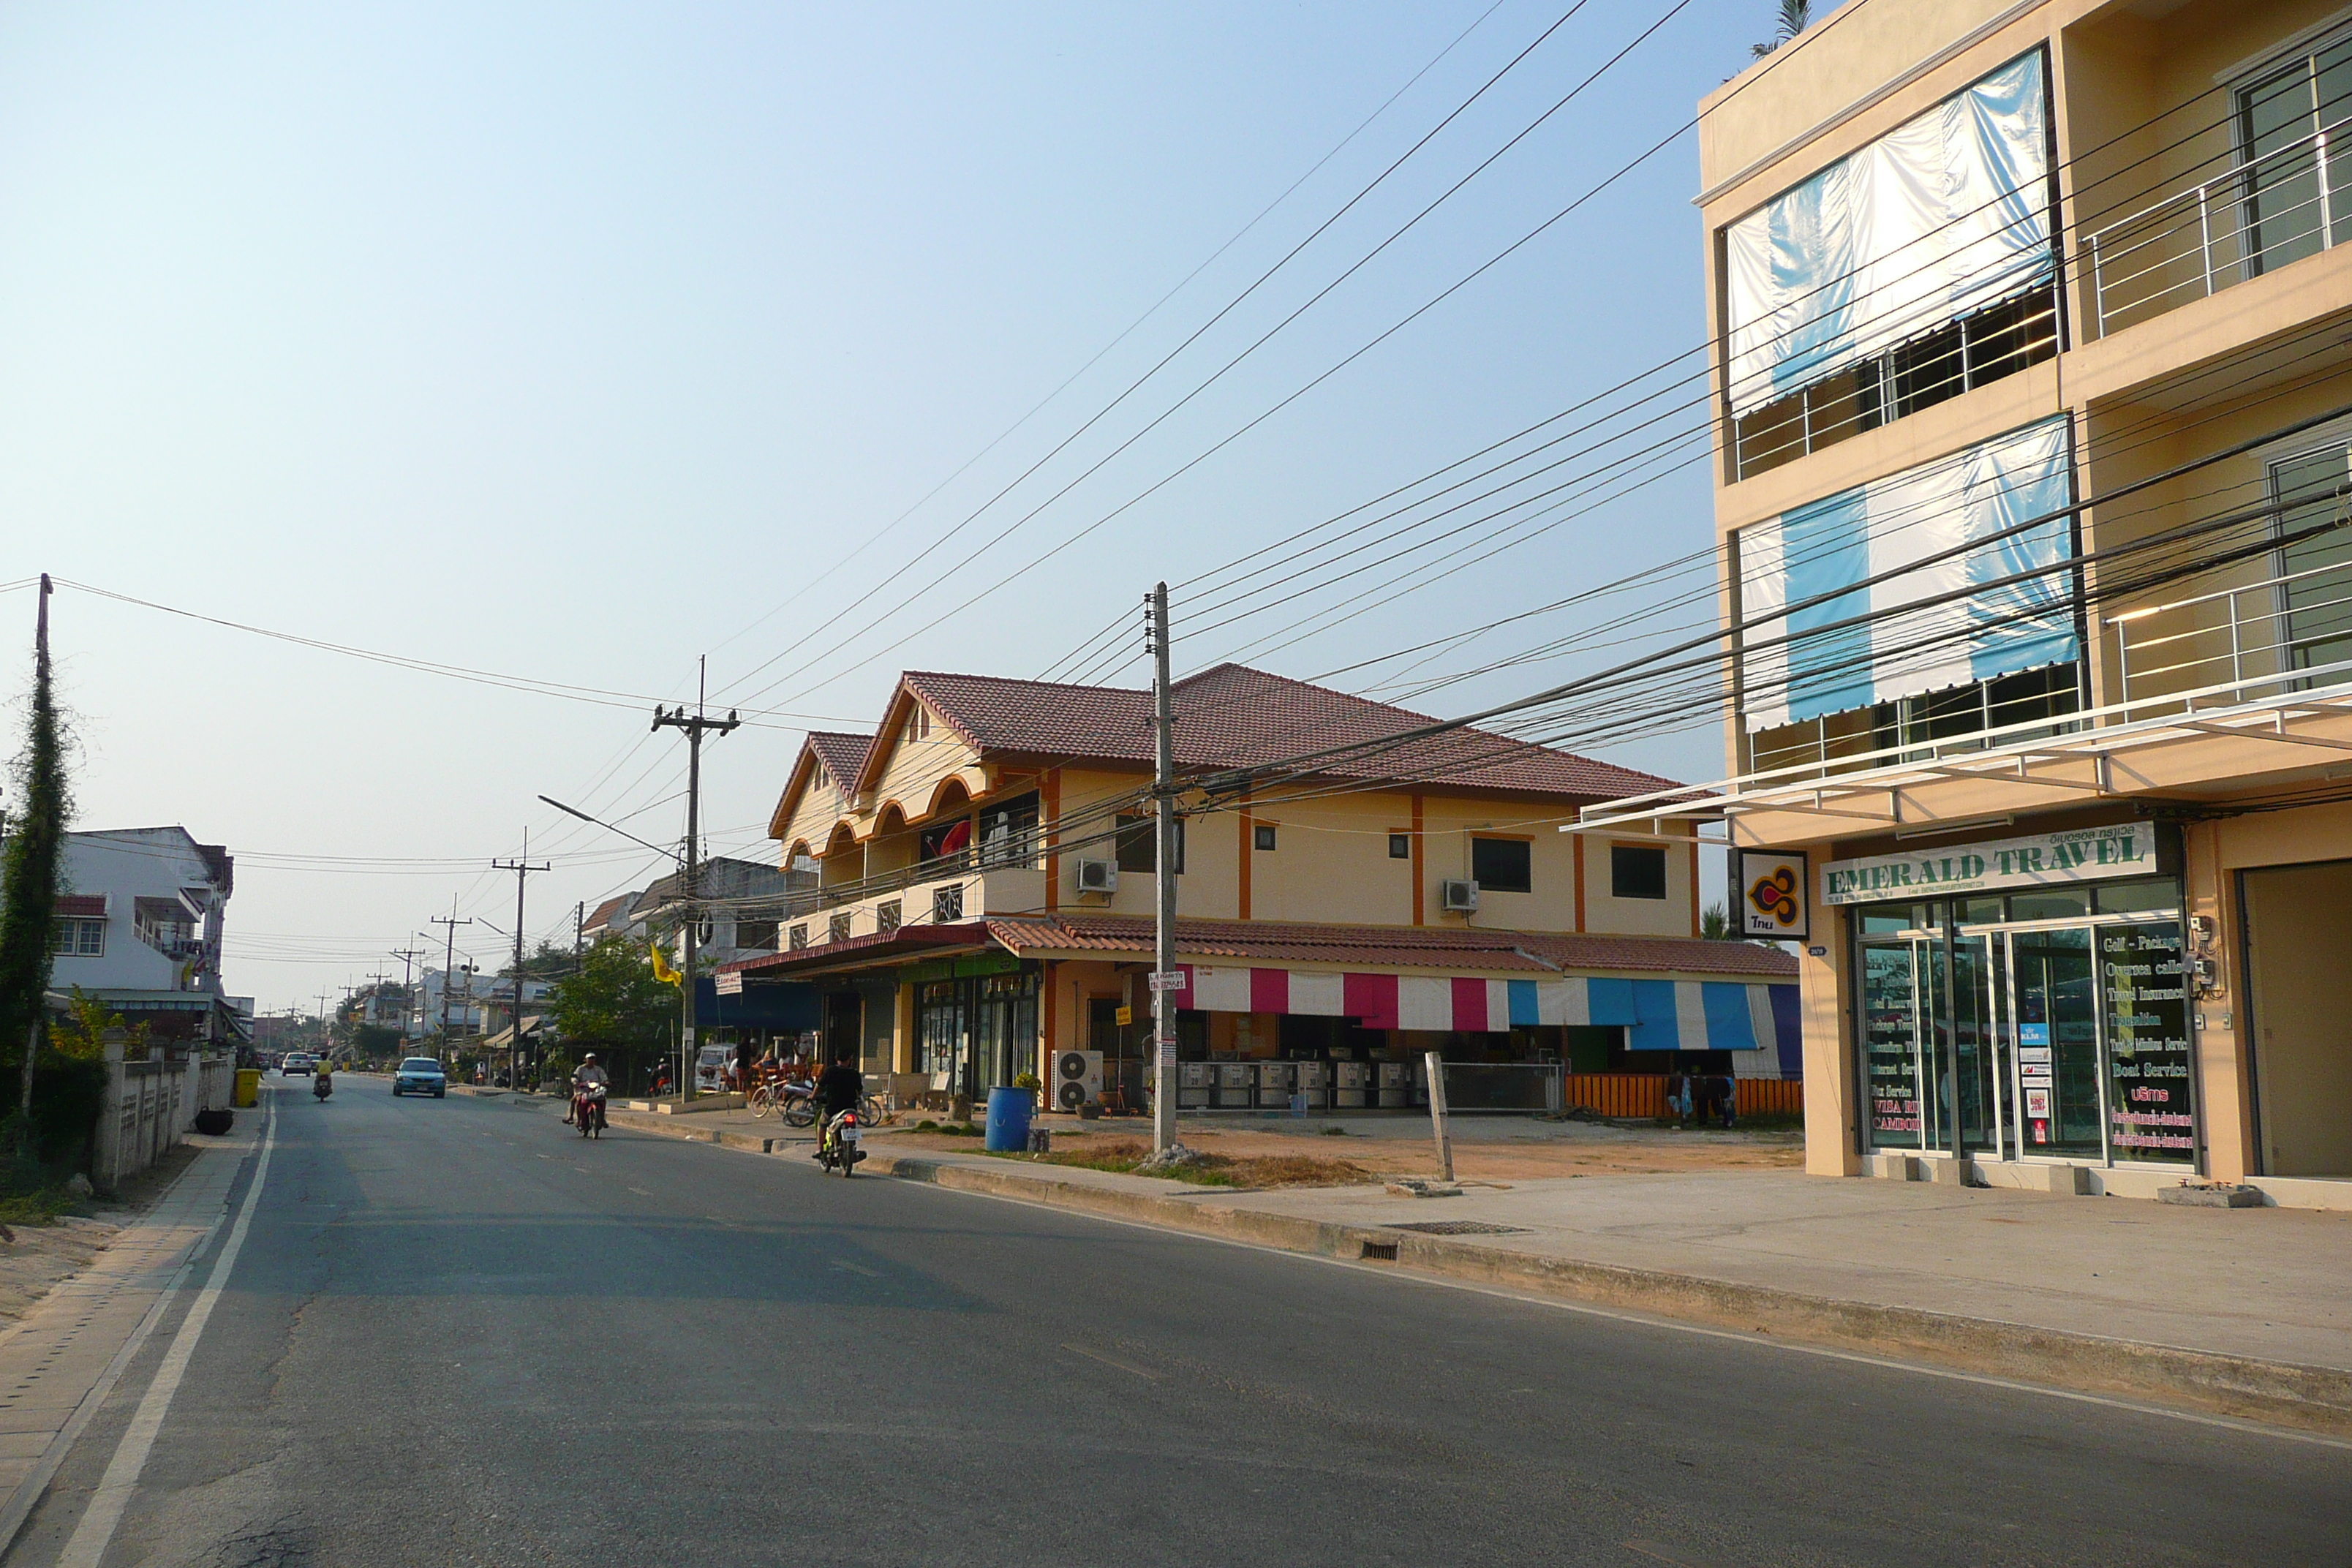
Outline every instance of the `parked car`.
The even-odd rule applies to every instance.
[[[435,1058],[419,1057],[404,1059],[394,1071],[392,1092],[395,1098],[406,1093],[425,1093],[436,1098],[446,1098],[446,1079],[441,1064]]]
[[[299,1052],[289,1052],[282,1058],[280,1065],[281,1075],[287,1077],[300,1075],[309,1076],[314,1071],[314,1058],[310,1055]]]

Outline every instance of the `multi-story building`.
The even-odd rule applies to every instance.
[[[1652,795],[1588,815],[1603,826],[1727,816],[1750,928],[1802,937],[1809,1168],[2147,1195],[2185,1180],[2257,1184],[2273,1202],[2352,1206],[2352,967],[2342,963],[2352,891],[2352,15],[2330,0],[1853,0],[1706,100],[1700,155],[1719,459],[1716,479],[1731,777],[1704,804]]]
[[[68,833],[65,837],[53,934],[52,990],[62,994],[78,988],[136,1021],[146,1021],[161,1039],[228,1041],[247,1037],[251,1005],[241,1013],[222,992],[222,948],[226,905],[234,889],[234,860],[223,846],[200,844],[182,826]]]
[[[1537,1093],[1545,1075],[1507,1070],[1541,1062],[1594,1073],[1678,1064],[1752,1078],[1795,1077],[1793,961],[1768,946],[1701,940],[1696,840],[1688,826],[1561,835],[1582,805],[1670,781],[1478,731],[1420,737],[1299,776],[1283,759],[1334,742],[1376,742],[1428,726],[1423,715],[1227,664],[1176,683],[1174,735],[1181,771],[1262,770],[1246,791],[1186,797],[1175,847],[1180,1051],[1201,1104],[1283,1102],[1295,1091],[1328,1105],[1411,1104],[1412,1066],[1429,1047],[1495,1068],[1484,1093]],[[1148,799],[1153,749],[1151,695],[1143,690],[919,672],[900,679],[873,734],[813,733],[797,758],[770,826],[785,864],[817,868],[817,907],[787,921],[782,952],[723,966],[720,986],[805,983],[819,991],[826,1046],[900,1075],[899,1088],[977,1096],[1071,1051],[1097,1052],[1102,1098],[1135,1110],[1143,1104],[1158,858]]]

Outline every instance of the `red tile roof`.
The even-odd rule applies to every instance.
[[[932,949],[961,946],[985,947],[990,934],[987,925],[978,921],[951,925],[908,925],[888,932],[876,932],[720,964],[716,973],[751,972],[771,975],[848,963],[861,959],[898,963]]]
[[[55,918],[106,918],[108,911],[106,896],[102,894],[59,894],[55,900],[53,913]]]
[[[871,734],[832,731],[810,731],[806,738],[806,748],[813,751],[836,784],[846,789],[853,785],[864,766],[874,740]]]
[[[1339,966],[1355,965],[1526,973],[1637,972],[1721,974],[1781,981],[1795,979],[1796,961],[1782,951],[1742,942],[1706,942],[1690,938],[1554,935],[1456,928],[1351,926],[1179,920],[1176,948],[1185,958],[1223,958]],[[1013,952],[1090,952],[1148,958],[1155,946],[1153,922],[1140,917],[1065,913],[990,919],[990,934]]]
[[[1300,752],[1375,741],[1440,722],[1429,716],[1228,662],[1183,679],[1174,686],[1176,755],[1180,767],[1197,769],[1272,767]],[[1153,761],[1150,691],[913,670],[902,679],[967,742],[983,752],[1006,752],[1149,765]],[[1423,737],[1318,767],[1323,776],[1496,789],[1597,800],[1671,788],[1675,781],[1475,729]]]

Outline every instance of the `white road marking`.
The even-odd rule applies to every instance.
[[[263,1188],[273,1151],[277,1106],[274,1096],[257,1164],[238,1215],[201,1290],[180,1326],[73,1533],[58,1561],[60,1568],[98,1568],[113,1537],[212,1311],[221,1296],[247,1235]]]
[[[638,1195],[652,1196],[651,1193],[645,1189],[629,1186],[626,1190]]]
[[[1062,1348],[1149,1381],[1157,1382],[1161,1380],[1160,1375],[1107,1354],[1075,1343],[1065,1343]]]

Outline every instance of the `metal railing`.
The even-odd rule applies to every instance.
[[[2251,690],[2342,679],[2352,668],[2352,557],[2294,570],[2273,570],[2258,580],[2131,610],[2102,621],[2103,628],[2114,637],[2117,692],[2126,702],[2138,704],[2178,694],[2183,711],[2235,704]]]
[[[2157,316],[2336,244],[2338,212],[2352,194],[2333,191],[2333,174],[2347,154],[2336,142],[2352,125],[2348,121],[2256,156],[2222,174],[2158,200],[2093,232],[2084,242],[2092,282],[2095,318],[2100,333]]]

